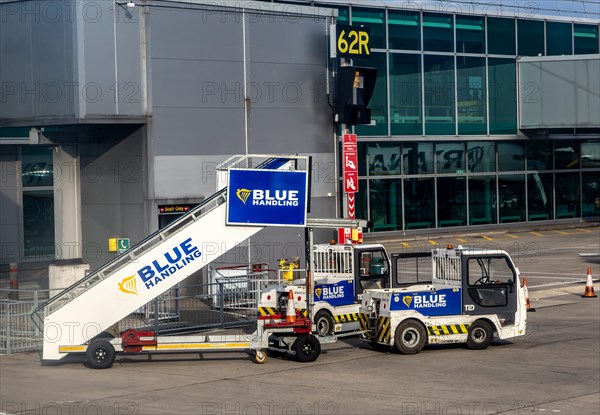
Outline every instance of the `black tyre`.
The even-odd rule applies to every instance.
[[[292,348],[296,353],[296,357],[299,362],[313,362],[319,357],[321,350],[320,343],[316,337],[312,335],[302,335],[296,339],[292,347]]]
[[[489,323],[482,320],[478,320],[470,326],[466,343],[469,348],[475,350],[482,350],[487,348],[491,343],[493,339],[493,331]]]
[[[314,320],[315,330],[317,334],[321,336],[325,336],[333,334],[335,328],[333,318],[331,314],[327,311],[321,310],[316,315]]]
[[[427,340],[425,327],[420,322],[413,320],[410,320],[400,323],[396,330],[395,337],[395,346],[398,352],[402,354],[417,354],[422,350]]]
[[[108,340],[102,339],[98,339],[91,342],[86,351],[86,361],[89,367],[95,369],[106,369],[112,367],[116,354],[114,347]]]

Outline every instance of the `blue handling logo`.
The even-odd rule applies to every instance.
[[[304,226],[306,221],[307,191],[307,172],[297,172],[266,170],[232,169],[229,173],[227,216],[227,224],[244,225],[268,225],[291,226]]]

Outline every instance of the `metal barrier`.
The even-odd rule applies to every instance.
[[[36,308],[48,298],[49,290],[0,290],[0,355],[6,355],[10,354],[40,350],[42,346],[42,334],[31,318],[32,311]],[[14,294],[18,294],[19,300],[13,300],[5,299],[9,293],[15,298]]]

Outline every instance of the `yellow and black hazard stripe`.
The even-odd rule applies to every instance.
[[[260,317],[261,316],[272,316],[280,313],[278,309],[274,307],[259,307],[258,309]],[[296,312],[300,314],[305,317],[307,317],[307,310],[305,309],[296,309]]]
[[[454,334],[467,334],[470,324],[452,324],[450,325],[437,325],[428,327],[428,334],[431,336],[456,335]]]
[[[258,309],[260,317],[261,316],[272,316],[276,314],[279,314],[278,309],[273,307],[259,307]]]
[[[363,314],[359,313],[358,316],[359,320],[360,328],[361,331],[365,331],[368,330],[368,316],[365,314]]]
[[[355,322],[359,322],[359,314],[357,313],[346,313],[348,314],[344,314],[334,315],[333,317],[336,324]]]
[[[390,317],[378,317],[377,322],[377,326],[376,337],[378,343],[389,343],[391,334],[390,325]]]

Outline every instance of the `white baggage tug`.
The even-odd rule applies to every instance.
[[[501,340],[525,335],[527,311],[524,290],[520,282],[519,271],[506,251],[456,248],[450,246],[446,249],[436,249],[429,253],[393,254],[392,288],[369,290],[363,294],[359,316],[363,339],[377,348],[392,347],[403,354],[412,354],[420,352],[426,344],[465,343],[472,349],[486,349],[495,335]],[[427,278],[430,283],[421,283],[424,273],[431,273]]]

